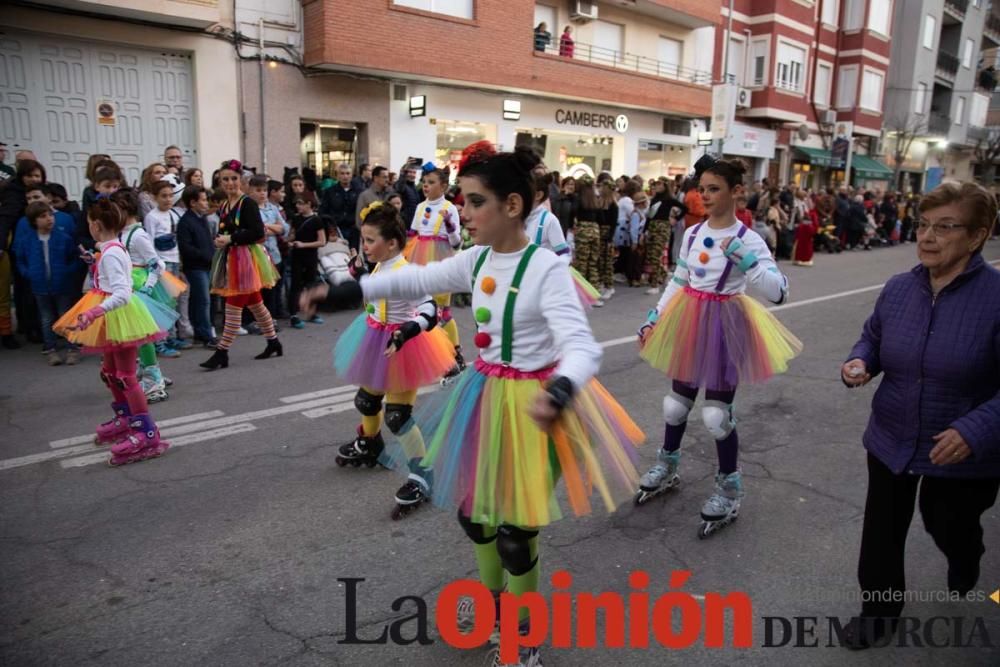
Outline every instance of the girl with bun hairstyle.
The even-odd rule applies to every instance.
[[[733,402],[737,387],[742,383],[763,381],[786,370],[788,362],[802,351],[801,342],[745,291],[750,284],[775,305],[787,300],[788,280],[778,269],[763,239],[735,217],[735,198],[742,193],[745,167],[741,161],[713,160],[707,156],[696,165],[696,176],[709,219],[687,229],[680,244],[676,271],[639,332],[642,358],[672,379],[671,389],[664,399],[665,437],[657,462],[643,477],[635,500],[638,505],[678,485],[680,446],[689,413],[700,389],[704,387],[706,401],[702,413],[703,423],[716,441],[719,465],[715,479],[715,490],[702,507],[699,537],[706,537],[736,519],[744,492],[737,463],[738,445]]]
[[[93,288],[53,325],[53,330],[83,348],[84,352],[102,352],[101,378],[112,393],[114,417],[96,428],[95,444],[112,444],[110,464],[116,466],[160,456],[170,445],[160,439],[158,428],[149,413],[146,398],[136,376],[137,349],[140,345],[163,338],[165,334],[144,302],[133,291],[132,263],[128,253],[118,238],[128,219],[126,213],[108,198],[99,198],[91,204],[87,212],[89,230],[100,252],[99,260],[92,266]]]
[[[537,162],[528,149],[498,154],[489,142],[479,142],[465,149],[459,170],[465,227],[477,245],[443,261],[362,277],[359,286],[368,302],[388,297],[414,299],[430,293],[472,292],[472,306],[478,330],[474,340],[480,355],[447,392],[436,394],[417,414],[416,422],[429,440],[423,464],[434,469],[433,502],[458,510],[458,521],[473,542],[480,576],[497,600],[504,589],[516,594],[537,590],[539,578],[539,529],[561,518],[565,512],[586,516],[599,504],[611,511],[630,497],[637,479],[635,448],[645,437],[626,412],[595,378],[603,352],[593,337],[566,264],[557,255],[532,243],[524,231],[535,197],[532,169]],[[518,665],[540,665],[537,647],[521,647]],[[471,623],[469,600],[459,605],[460,624]],[[554,493],[560,476],[565,480],[567,503]],[[388,451],[402,463],[401,447],[393,444]],[[520,632],[528,632],[527,609],[523,609]]]
[[[275,331],[272,317],[264,305],[260,290],[273,287],[278,281],[277,270],[263,245],[266,233],[257,203],[241,191],[242,164],[236,159],[223,163],[218,172],[218,179],[227,198],[218,213],[220,219],[218,235],[215,240],[216,253],[213,259],[210,277],[210,293],[225,297],[225,318],[224,329],[214,354],[199,366],[211,371],[229,366],[228,352],[241,325],[242,309],[248,307],[267,341],[266,349],[254,359],[269,359],[272,355],[283,356],[283,349]]]

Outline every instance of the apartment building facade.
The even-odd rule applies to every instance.
[[[753,160],[756,178],[769,177],[770,182],[793,183],[812,188],[848,183],[871,186],[888,181],[890,170],[879,160],[884,88],[889,71],[893,4],[902,4],[902,0],[734,0],[720,8],[722,20],[716,43],[716,77],[736,82],[740,92],[733,132],[724,145],[724,152]],[[852,146],[850,175],[845,170],[846,162],[832,153],[836,133],[845,133]],[[760,147],[774,143],[773,159],[759,153]]]
[[[909,0],[897,4],[893,13],[898,35],[893,41],[889,83],[886,93],[886,162],[899,173],[899,188],[916,191],[931,189],[944,179],[969,180],[973,177],[976,144],[985,138],[991,91],[982,76],[987,64],[983,60],[983,53],[1000,46],[1000,21],[991,15],[988,0]]]
[[[536,147],[549,167],[564,174],[639,173],[646,177],[686,173],[696,157],[696,138],[710,112],[713,31],[719,19],[718,1],[654,0],[639,2],[565,2],[561,0],[490,2],[483,0],[382,0],[370,3],[340,3],[329,0],[305,0],[305,63],[312,71],[384,81],[385,91],[373,91],[360,103],[378,113],[384,108],[388,115],[388,146],[370,149],[365,161],[399,167],[410,157],[455,164],[463,146],[485,138],[508,150],[523,142]],[[560,35],[567,24],[573,29],[574,48],[560,50]],[[544,21],[552,37],[536,44],[534,29]]]

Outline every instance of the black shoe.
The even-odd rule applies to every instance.
[[[211,339],[204,341],[203,345],[206,349],[210,349],[215,350],[217,347],[219,342],[218,338],[211,338]]]
[[[0,344],[6,349],[13,350],[20,349],[21,345],[13,334],[7,334],[0,337]]]
[[[278,338],[277,337],[270,339],[268,339],[266,349],[260,354],[253,357],[258,360],[269,359],[273,354],[279,357],[283,356],[283,348]]]
[[[850,650],[863,650],[874,647],[883,647],[890,643],[891,639],[885,640],[895,632],[899,621],[898,617],[882,618],[884,617],[857,616],[852,618],[844,630],[842,645]]]
[[[224,349],[216,349],[213,355],[206,361],[200,364],[201,367],[212,371],[221,368],[227,368],[229,364],[228,350]]]

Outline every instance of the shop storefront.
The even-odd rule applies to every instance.
[[[727,157],[740,157],[749,165],[747,181],[759,181],[768,176],[769,168],[776,156],[776,146],[777,134],[772,130],[756,127],[740,123],[733,123],[730,134],[723,143],[723,154]]]
[[[357,148],[359,141],[357,124],[342,122],[322,123],[302,121],[300,125],[300,173],[307,174],[310,169],[321,179],[325,176],[336,178],[336,167],[342,163],[349,164],[353,172],[357,167]]]
[[[687,172],[691,167],[694,138],[704,125],[701,121],[682,120],[651,112],[614,108],[592,103],[566,100],[548,100],[425,85],[408,85],[406,100],[396,99],[390,102],[391,165],[401,165],[411,156],[432,157],[440,163],[457,164],[456,159],[467,144],[483,139],[493,141],[504,151],[521,144],[531,145],[543,158],[548,167],[564,176],[596,175],[604,171],[617,175],[637,173],[647,178]],[[420,105],[414,114],[410,100],[418,100]]]
[[[896,189],[890,186],[894,172],[881,162],[869,156],[855,154],[852,159],[851,166],[852,177],[851,184],[856,188],[861,188],[867,190],[878,190],[884,191]]]

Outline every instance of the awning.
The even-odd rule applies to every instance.
[[[851,167],[852,166],[855,177],[868,180],[891,180],[893,175],[893,170],[889,168],[880,162],[866,155],[853,155]]]
[[[799,155],[795,156],[799,159],[807,161],[812,165],[824,167],[839,166],[840,161],[835,159],[830,151],[815,148],[795,146],[794,149]]]

